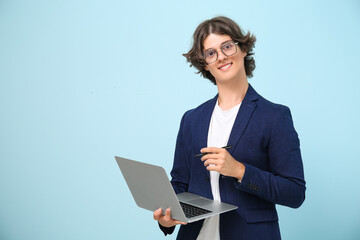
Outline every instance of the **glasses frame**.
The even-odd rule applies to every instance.
[[[228,57],[235,55],[237,53],[237,49],[236,44],[237,46],[239,42],[232,41],[228,41],[224,43],[223,42],[220,46],[220,49],[223,54]],[[204,61],[208,64],[210,64],[217,61],[218,59],[218,49],[217,49],[210,48],[205,51],[204,51],[202,55],[203,55]],[[231,43],[231,42],[234,43],[235,47],[235,53],[228,55],[223,51],[222,46],[226,44]],[[216,59],[214,61],[208,62],[206,60],[205,56],[205,52],[209,51],[210,50],[214,50],[216,53]]]

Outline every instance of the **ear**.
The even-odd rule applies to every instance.
[[[247,56],[247,47],[243,46],[243,48],[240,48],[240,49],[242,53],[243,57]]]
[[[205,65],[204,69],[207,71],[209,71],[209,69],[207,65]]]
[[[247,52],[245,51],[243,51],[243,57],[245,58],[247,56]]]

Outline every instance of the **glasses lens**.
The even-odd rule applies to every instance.
[[[221,47],[221,49],[225,55],[230,56],[235,54],[237,50],[236,47],[236,46],[234,42],[230,42],[223,44]]]
[[[217,60],[217,53],[214,49],[210,49],[206,51],[205,50],[204,55],[205,60],[207,63],[211,63]]]

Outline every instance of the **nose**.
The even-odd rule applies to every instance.
[[[220,60],[220,61],[225,59],[228,57],[220,50],[217,51],[218,56],[218,60]]]

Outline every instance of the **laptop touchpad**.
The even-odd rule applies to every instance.
[[[210,205],[215,203],[214,201],[202,198],[199,198],[195,199],[187,202],[190,204],[194,205],[203,206]]]

